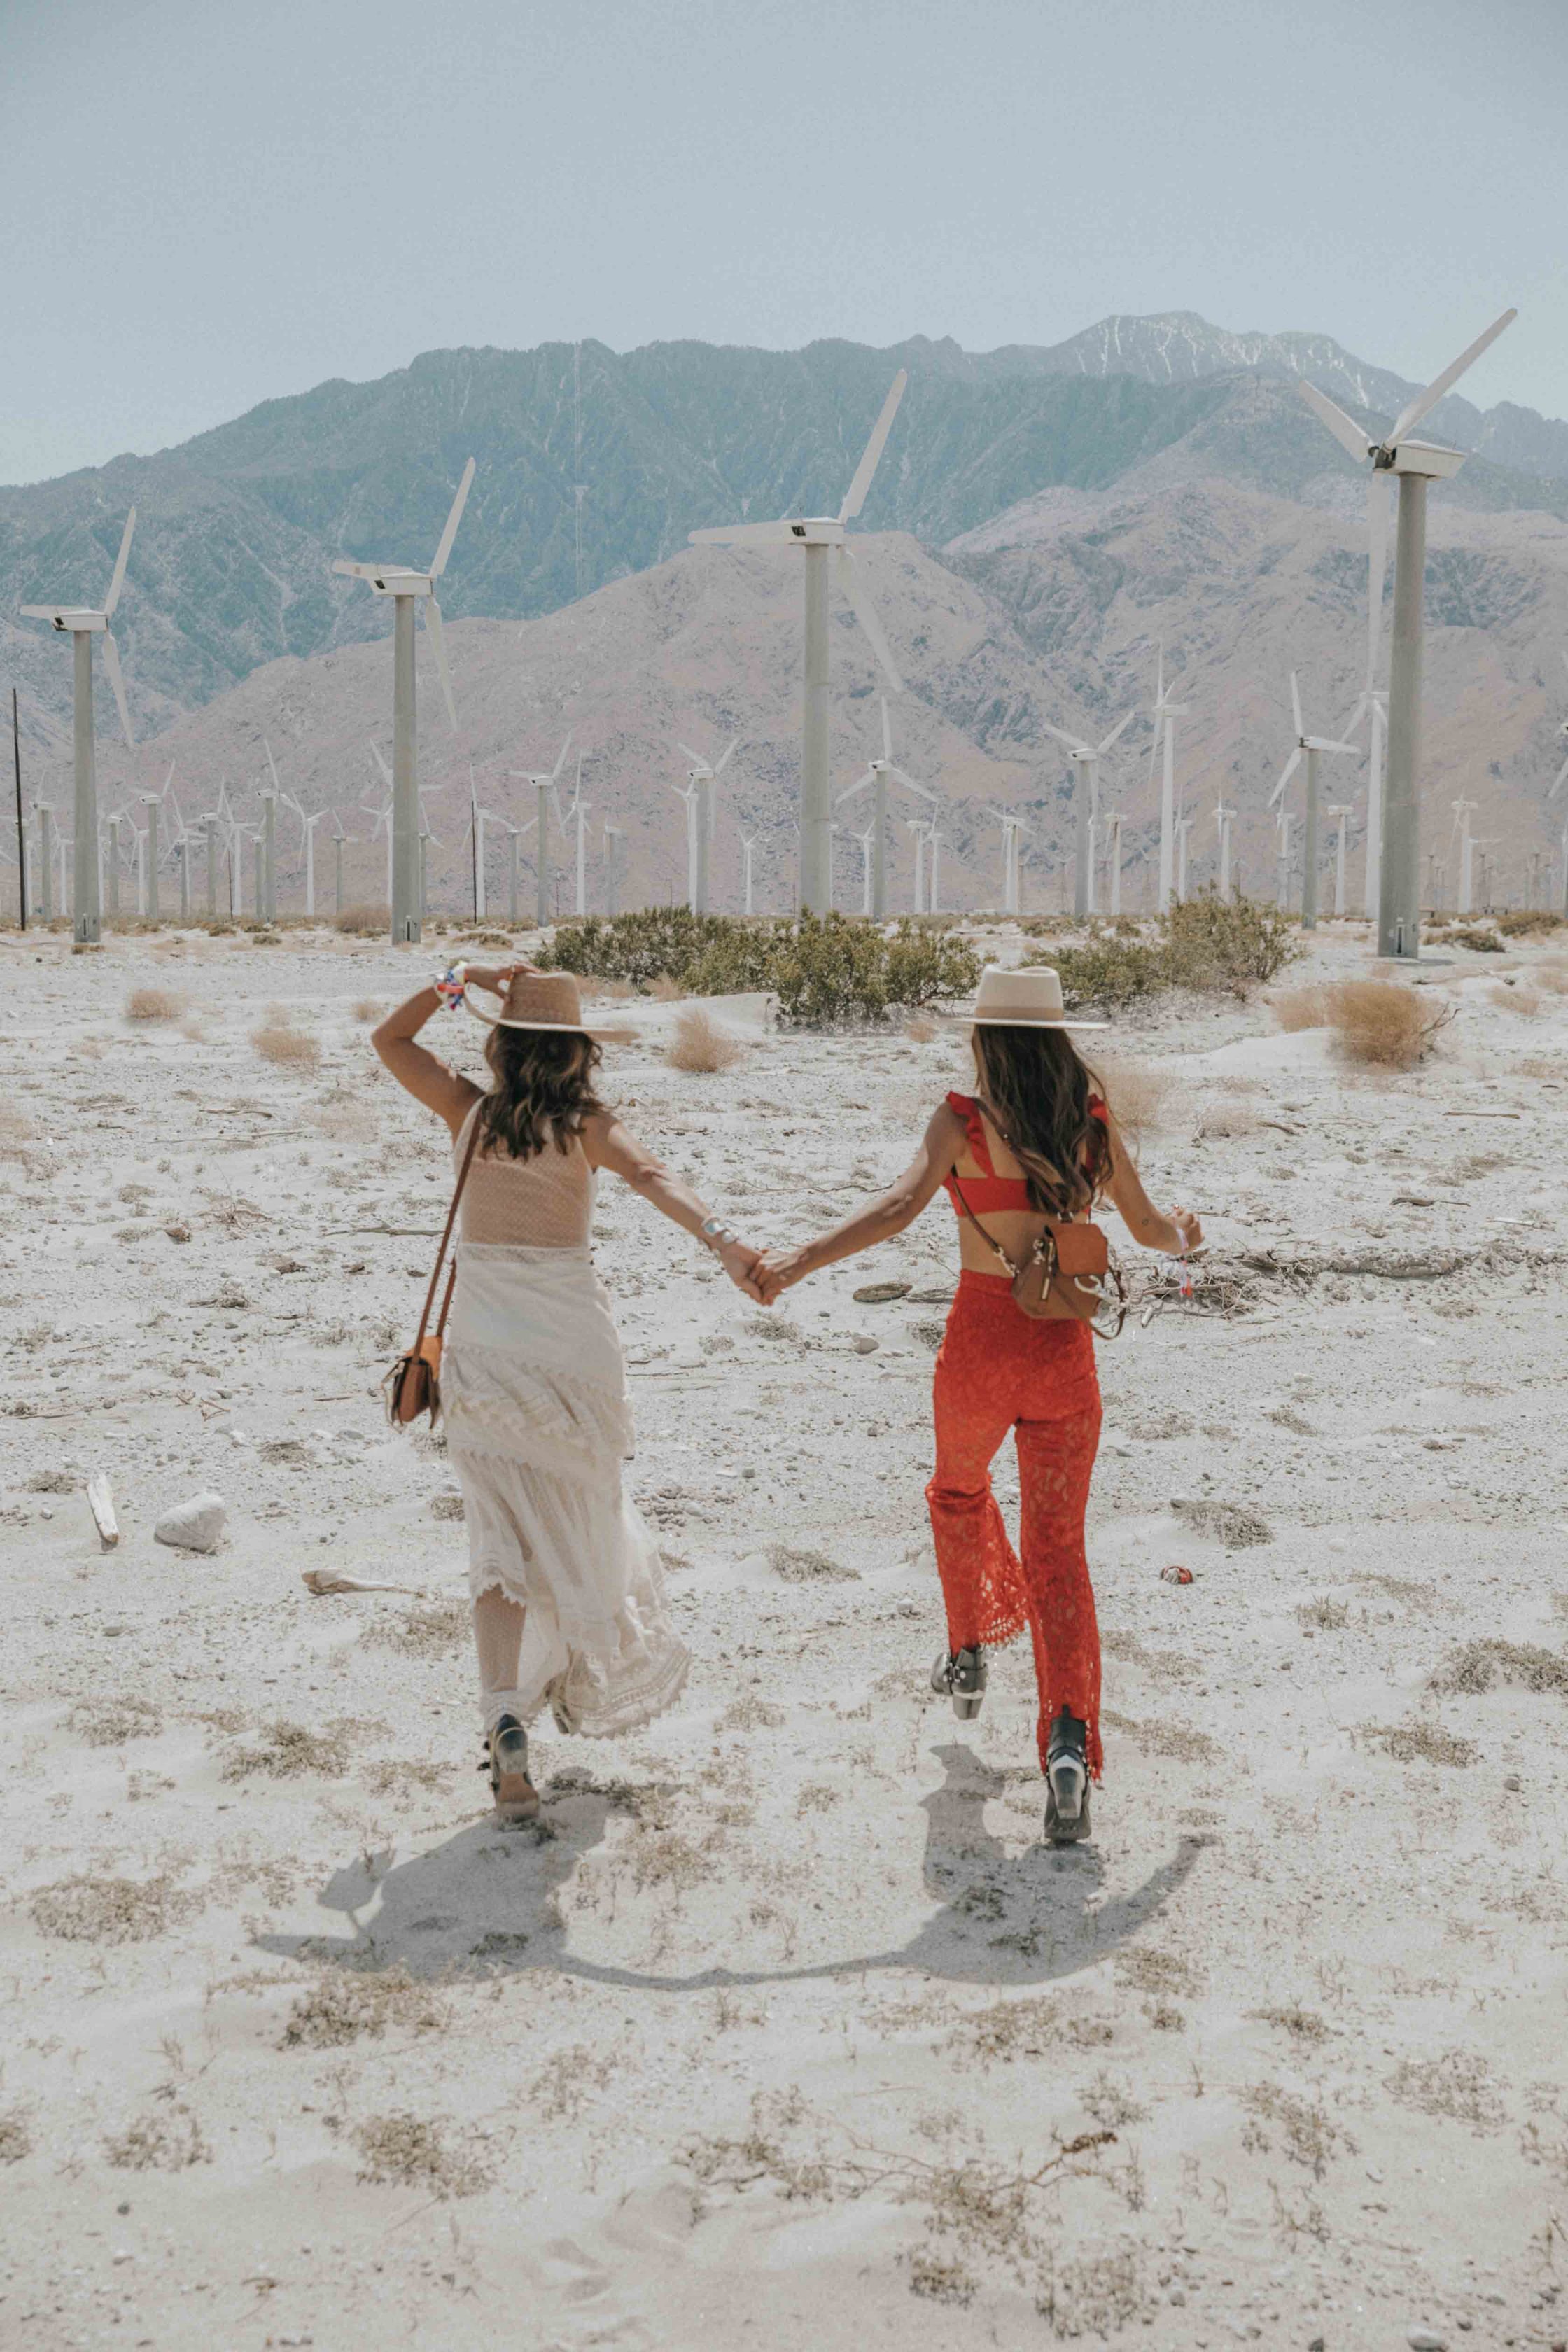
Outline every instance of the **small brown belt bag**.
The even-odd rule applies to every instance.
[[[969,1207],[957,1175],[952,1180],[963,1213],[973,1224],[1011,1278],[1011,1297],[1021,1312],[1034,1319],[1071,1318],[1089,1323],[1098,1336],[1109,1339],[1120,1336],[1126,1316],[1125,1291],[1121,1271],[1112,1257],[1105,1232],[1091,1222],[1049,1222],[1023,1265],[1017,1265]]]
[[[479,1132],[480,1121],[477,1112],[455,1189],[413,1348],[398,1358],[383,1382],[389,1421],[395,1428],[407,1425],[426,1413],[434,1423],[440,1411],[439,1375],[444,1333],[451,1304],[457,1271],[457,1255],[453,1255],[439,1316],[434,1332],[428,1330],[429,1317]]]

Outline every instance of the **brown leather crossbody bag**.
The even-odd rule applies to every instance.
[[[1049,1220],[1023,1265],[1016,1264],[969,1206],[955,1170],[951,1177],[961,1209],[1010,1276],[1012,1300],[1021,1312],[1034,1319],[1075,1319],[1089,1323],[1099,1338],[1119,1337],[1126,1316],[1125,1286],[1103,1229],[1090,1222]],[[997,1125],[996,1133],[1013,1149],[1004,1130]]]
[[[457,1272],[457,1253],[453,1253],[443,1301],[434,1332],[428,1329],[429,1318],[482,1122],[476,1113],[469,1139],[458,1174],[415,1341],[396,1360],[383,1383],[390,1423],[395,1428],[407,1425],[426,1413],[434,1423],[440,1411],[439,1375],[444,1333],[450,1307]]]

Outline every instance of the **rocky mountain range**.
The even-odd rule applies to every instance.
[[[101,594],[127,506],[140,509],[119,633],[139,732],[153,731],[282,655],[306,656],[384,634],[387,607],[329,569],[334,555],[420,562],[432,552],[465,457],[478,458],[476,484],[447,575],[444,605],[450,616],[531,617],[668,559],[694,526],[742,515],[835,509],[894,370],[906,365],[910,385],[863,519],[867,530],[904,530],[936,549],[1045,489],[1110,490],[1212,478],[1317,504],[1353,496],[1355,470],[1293,395],[1290,378],[1306,374],[1358,411],[1386,417],[1413,387],[1318,336],[1232,336],[1187,313],[1110,320],[1058,346],[964,354],[954,343],[917,339],[889,351],[827,341],[791,354],[674,342],[619,355],[596,343],[428,353],[374,384],[336,382],[262,406],[177,448],[0,494],[0,658],[21,686],[27,725],[48,732],[65,718],[69,677],[41,629],[13,618],[19,602]],[[1435,414],[1435,428],[1481,452],[1441,496],[1475,509],[1568,511],[1568,426],[1512,407],[1481,413],[1451,397]]]

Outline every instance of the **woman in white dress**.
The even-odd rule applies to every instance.
[[[689,1659],[666,1612],[657,1546],[622,1485],[622,1464],[632,1449],[632,1419],[620,1342],[588,1248],[598,1172],[606,1168],[713,1251],[737,1286],[760,1297],[750,1276],[759,1256],[639,1143],[595,1091],[602,1048],[584,1024],[575,979],[567,973],[458,965],[393,1012],[372,1034],[376,1051],[395,1078],[451,1129],[455,1180],[468,1164],[458,1214],[456,1286],[440,1369],[441,1418],[464,1497],[487,1765],[499,1813],[522,1819],[538,1812],[525,1726],[548,1703],[561,1729],[604,1737],[633,1730],[669,1706],[683,1686]],[[442,1004],[492,1018],[468,999],[471,990],[503,1000],[485,1049],[493,1084],[482,1091],[416,1040]]]

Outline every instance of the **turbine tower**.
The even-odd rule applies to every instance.
[[[689,534],[691,543],[746,547],[793,544],[804,550],[805,579],[805,653],[799,902],[808,913],[825,916],[832,901],[832,828],[827,694],[829,682],[827,557],[833,551],[838,582],[895,693],[902,684],[878,616],[858,578],[845,527],[859,515],[908,381],[900,369],[892,384],[837,517],[801,517],[699,530]]]
[[[1268,803],[1270,810],[1277,808],[1304,755],[1307,766],[1301,923],[1304,929],[1316,929],[1318,917],[1318,861],[1320,793],[1318,761],[1322,754],[1359,757],[1359,747],[1342,740],[1309,736],[1305,730],[1297,676],[1293,670],[1290,674],[1292,709],[1298,741]]]
[[[1217,798],[1214,813],[1219,835],[1218,886],[1221,898],[1226,899],[1230,896],[1232,822],[1237,812],[1234,808],[1224,805],[1222,799]]]
[[[1119,808],[1111,813],[1107,821],[1108,847],[1107,855],[1110,875],[1110,915],[1120,918],[1121,911],[1122,874],[1122,845],[1123,814]]]
[[[1335,886],[1333,912],[1336,917],[1342,917],[1346,910],[1346,856],[1348,822],[1352,813],[1352,803],[1337,803],[1329,805],[1325,814],[1336,823],[1334,859]]]
[[[678,738],[678,748],[693,764],[689,768],[687,787],[680,796],[686,800],[689,829],[688,894],[692,911],[703,916],[710,911],[711,845],[715,829],[714,787],[742,739],[736,736],[714,765]]]
[[[1046,721],[1046,731],[1068,747],[1074,768],[1075,862],[1074,914],[1079,920],[1096,912],[1094,880],[1094,846],[1099,823],[1099,761],[1110,751],[1137,712],[1134,708],[1095,746]]]
[[[1461,797],[1453,803],[1455,817],[1448,847],[1451,854],[1455,835],[1458,835],[1460,854],[1458,895],[1456,911],[1463,916],[1473,912],[1474,879],[1474,851],[1477,845],[1472,835],[1470,821],[1472,813],[1479,811],[1480,803]]]
[[[514,777],[534,785],[537,792],[536,814],[519,828],[520,837],[538,826],[536,866],[536,926],[542,929],[552,920],[552,911],[550,903],[552,885],[549,836],[549,797],[559,780],[573,737],[569,729],[552,772],[510,772]]]
[[[1151,766],[1163,740],[1163,751],[1157,910],[1162,916],[1169,910],[1174,886],[1175,847],[1174,719],[1187,714],[1190,707],[1173,702],[1174,679],[1168,688],[1163,679],[1163,646],[1159,649],[1156,692],[1151,709],[1155,739],[1151,752]]]
[[[475,460],[468,458],[433,560],[426,572],[397,566],[374,565],[341,559],[333,562],[333,572],[369,582],[374,593],[394,599],[394,719],[393,814],[389,836],[391,935],[394,943],[419,940],[421,923],[419,811],[416,770],[415,605],[422,604],[451,725],[456,732],[458,721],[446,652],[436,585],[445,570],[474,476]]]
[[[79,944],[96,944],[102,935],[98,847],[99,837],[91,661],[93,636],[101,635],[105,662],[128,749],[135,747],[117,646],[110,625],[121,595],[137,514],[132,506],[126,520],[108,594],[101,609],[44,605],[20,607],[23,616],[47,620],[58,634],[69,634],[73,643],[74,885],[73,939]]]
[[[837,807],[855,798],[869,783],[873,788],[868,901],[864,911],[879,922],[887,918],[887,790],[889,778],[894,779],[926,803],[933,812],[939,805],[936,795],[908,775],[893,760],[890,719],[887,698],[881,698],[883,757],[872,760],[857,782],[837,797]]]
[[[1003,830],[1004,866],[1004,912],[1016,916],[1020,910],[1020,876],[1019,840],[1025,829],[1017,814],[991,807],[988,812],[999,821]]]
[[[1319,388],[1302,380],[1298,389],[1314,413],[1352,457],[1373,465],[1369,489],[1369,562],[1373,604],[1368,634],[1374,667],[1386,551],[1388,512],[1385,480],[1397,479],[1399,491],[1386,767],[1383,785],[1378,950],[1381,957],[1414,961],[1419,953],[1419,781],[1424,587],[1427,482],[1450,478],[1463,464],[1465,453],[1406,437],[1518,314],[1510,307],[1402,411],[1386,436],[1373,438]]]

